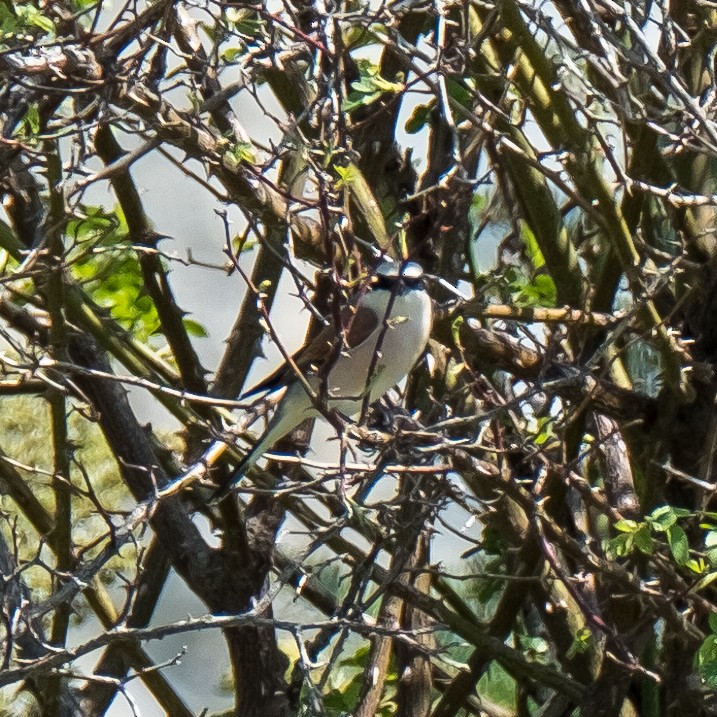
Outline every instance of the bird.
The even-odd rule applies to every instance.
[[[291,362],[287,362],[259,384],[242,394],[241,400],[263,393],[268,395],[286,389],[265,430],[237,466],[229,483],[216,491],[214,500],[222,498],[271,447],[307,419],[319,417],[331,409],[346,417],[354,417],[362,413],[365,407],[377,401],[408,374],[425,350],[431,330],[433,314],[432,301],[426,289],[423,268],[417,262],[384,260],[377,267],[370,283],[359,293],[355,303],[342,309],[339,332],[332,322],[296,353]]]

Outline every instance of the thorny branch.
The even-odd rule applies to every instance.
[[[3,665],[0,684],[29,687],[44,714],[69,714],[81,704],[101,715],[119,692],[138,713],[130,680],[138,674],[168,714],[192,714],[173,678],[176,659],[154,665],[144,647],[165,637],[220,630],[228,648],[236,715],[375,714],[391,699],[401,715],[510,714],[710,714],[715,670],[715,460],[717,365],[715,238],[714,8],[711,3],[513,2],[339,4],[214,2],[106,5],[60,1],[0,6],[0,336],[0,459]],[[333,324],[362,268],[385,251],[421,262],[444,282],[433,286],[436,319],[429,350],[404,386],[368,412],[366,425],[351,426],[332,457],[271,452],[220,509],[206,504],[202,484],[227,483],[243,453],[236,438],[251,442],[275,400],[252,404],[236,400],[266,337],[291,362],[284,335],[284,276],[317,323]],[[169,158],[161,192],[183,181],[225,218],[226,236],[214,225],[180,257],[163,233],[173,221],[154,208],[157,186],[143,193],[142,170]],[[196,335],[208,331],[214,347],[223,339],[185,296],[198,275],[208,302],[220,291],[222,314],[238,304],[234,291],[247,290],[222,357],[210,366]],[[172,567],[212,614],[150,626]],[[176,436],[141,425],[139,395],[182,424]],[[93,610],[104,630],[74,646],[71,610]],[[75,660],[102,647],[101,662],[82,673]],[[459,284],[465,301],[447,296],[446,285]],[[505,706],[489,701],[501,679]],[[277,598],[291,587],[291,606]]]

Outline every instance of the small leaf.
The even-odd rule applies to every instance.
[[[686,561],[684,565],[689,570],[697,575],[701,575],[705,572],[706,564],[704,560],[700,557],[696,559],[691,558]]]
[[[231,151],[232,155],[238,162],[252,164],[256,162],[256,152],[252,142],[238,142],[232,146]]]
[[[636,547],[644,554],[649,555],[653,554],[653,545],[652,534],[649,525],[645,523],[642,523],[634,535]]]
[[[37,134],[40,130],[40,123],[39,112],[37,104],[33,103],[28,108],[23,120],[29,130],[29,134]]]
[[[357,179],[358,171],[357,167],[352,163],[345,166],[336,165],[334,168],[339,178],[338,182],[336,184],[337,188],[348,187]]]
[[[699,649],[695,659],[698,672],[706,687],[711,690],[717,690],[717,636],[713,635],[709,635],[702,644]]]
[[[360,59],[358,63],[360,78],[351,84],[351,91],[341,107],[346,112],[350,112],[359,107],[369,105],[387,94],[391,95],[400,93],[406,88],[402,82],[392,82],[381,77],[379,67],[367,59]]]
[[[55,30],[55,26],[53,21],[49,16],[45,15],[37,8],[29,4],[15,5],[15,14],[20,27],[26,30],[33,27],[43,30],[45,34],[52,34]]]
[[[673,524],[666,531],[668,543],[674,558],[679,564],[684,565],[689,559],[689,543],[685,532],[678,524]]]
[[[545,260],[539,246],[533,231],[526,221],[520,220],[519,223],[520,235],[525,247],[528,258],[534,270],[542,268],[545,264]]]
[[[571,658],[578,654],[586,653],[593,645],[594,641],[591,630],[588,628],[582,628],[577,631],[574,637],[572,645],[568,648],[567,657]]]
[[[455,320],[452,323],[451,328],[451,332],[453,340],[455,344],[458,348],[461,348],[460,332],[465,319],[463,316],[457,316]]]
[[[615,529],[621,532],[630,533],[636,533],[641,525],[634,520],[624,519],[620,519],[615,524]]]
[[[704,576],[691,588],[690,592],[697,592],[708,586],[717,579],[717,572],[711,572]],[[710,626],[714,633],[717,629],[717,614],[710,614]],[[715,617],[715,624],[713,627],[712,620]]]
[[[38,12],[38,13],[32,15],[29,21],[31,24],[45,31],[48,34],[54,33],[55,27],[53,20],[48,16]]]
[[[625,557],[629,555],[633,552],[634,544],[634,534],[630,533],[623,533],[608,541],[607,546],[609,554],[610,553],[615,557]]]
[[[448,368],[445,374],[446,387],[449,389],[455,389],[458,385],[460,376],[465,372],[466,368],[465,363],[462,362],[458,363],[452,363]]]
[[[472,101],[472,91],[465,85],[464,81],[458,81],[452,78],[447,78],[446,83],[447,90],[450,97],[464,107],[469,107]]]
[[[183,324],[188,334],[191,336],[202,338],[207,338],[209,335],[205,327],[200,323],[195,320],[188,318],[183,318]]]
[[[656,530],[665,531],[677,522],[679,515],[677,510],[671,506],[667,505],[656,508],[646,519],[651,523]]]
[[[221,53],[222,60],[228,64],[230,64],[239,58],[243,56],[246,52],[246,48],[238,48],[234,47],[224,49]]]
[[[408,134],[415,134],[419,132],[430,123],[434,106],[434,102],[416,106],[408,120],[406,121],[405,130]]]
[[[543,306],[551,307],[555,306],[557,299],[557,292],[553,278],[546,274],[538,274],[532,282],[528,283],[522,278],[518,278],[512,282],[512,287],[518,290],[518,294],[514,296],[513,300],[516,305],[524,307]]]

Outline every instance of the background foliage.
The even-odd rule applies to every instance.
[[[0,223],[0,421],[2,710],[47,715],[100,715],[119,704],[125,713],[142,714],[135,687],[140,680],[160,711],[181,717],[212,703],[213,686],[189,701],[176,677],[178,657],[158,662],[150,651],[160,638],[180,634],[190,647],[206,632],[222,637],[213,660],[236,715],[708,715],[717,711],[717,507],[715,503],[717,358],[716,83],[717,8],[704,0],[460,1],[128,2],[52,1],[0,4],[0,190],[5,206]],[[243,452],[255,413],[236,401],[269,330],[289,311],[277,291],[281,279],[311,312],[314,332],[368,272],[378,252],[415,259],[466,294],[462,301],[434,282],[436,316],[430,348],[407,382],[351,439],[340,460],[271,461],[245,478],[235,498],[207,506],[201,483],[227,481]],[[185,254],[173,249],[134,175],[141,164],[164,161],[195,184],[197,200],[217,207],[216,241]],[[233,289],[222,304],[234,322],[219,362],[203,366],[197,340],[223,341],[176,299],[189,275],[183,269],[202,269],[207,286],[229,273]],[[202,602],[200,611],[177,621],[157,605],[173,579]],[[139,405],[153,416],[171,414],[177,433],[153,429]],[[436,558],[436,545],[449,537],[454,560]],[[306,432],[285,442],[287,452],[306,447]],[[262,128],[249,130],[243,118],[260,112]]]

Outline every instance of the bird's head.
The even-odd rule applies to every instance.
[[[377,267],[374,278],[374,284],[376,288],[395,290],[397,287],[409,289],[420,289],[424,288],[424,273],[422,268],[418,263],[410,261],[401,262],[397,262],[390,260],[384,260]]]

